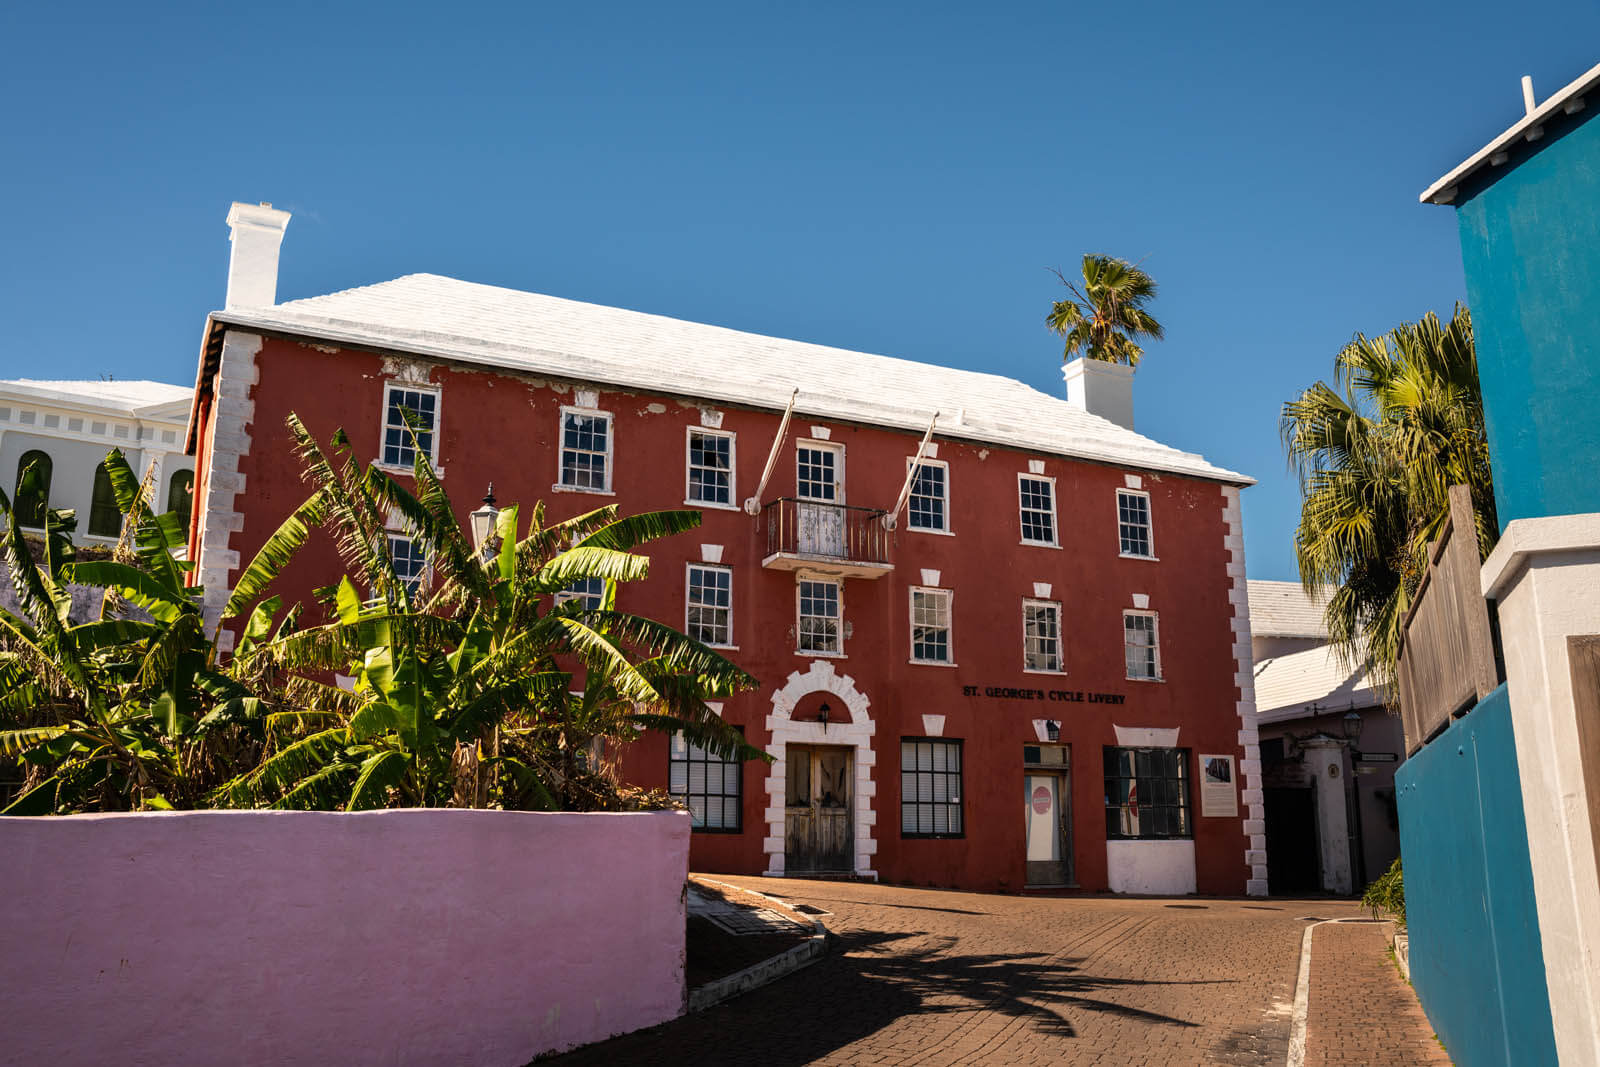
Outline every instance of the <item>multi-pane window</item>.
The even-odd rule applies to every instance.
[[[901,785],[902,835],[906,837],[959,837],[963,835],[962,782],[962,746],[960,741],[932,739],[903,739],[901,747]]]
[[[1124,615],[1125,654],[1127,678],[1135,680],[1152,680],[1160,678],[1160,670],[1158,640],[1158,622],[1156,613],[1127,611]]]
[[[908,522],[911,529],[945,532],[949,531],[948,508],[948,469],[946,465],[925,460],[918,464],[912,482],[908,503]]]
[[[687,502],[726,506],[732,506],[734,496],[733,449],[733,438],[731,434],[691,428],[689,432],[688,449]]]
[[[1105,799],[1107,836],[1111,839],[1141,839],[1186,838],[1192,836],[1188,775],[1189,750],[1176,748],[1127,748],[1107,746],[1104,750]]]
[[[607,414],[563,409],[560,481],[561,487],[604,492],[610,489],[611,416]]]
[[[1054,486],[1053,479],[1019,476],[1019,497],[1022,540],[1026,543],[1056,545]]]
[[[803,444],[797,447],[797,497],[803,500],[822,501],[836,501],[839,489],[839,453],[837,449],[815,445]]]
[[[918,662],[947,664],[952,661],[951,644],[951,592],[947,590],[912,588],[910,593],[911,645],[911,659]]]
[[[687,742],[681,733],[674,733],[669,746],[669,792],[684,802],[690,811],[693,829],[706,831],[737,832],[741,830],[741,784],[742,762],[737,759],[725,759]]]
[[[574,581],[571,585],[555,594],[554,601],[557,606],[574,600],[581,601],[581,605],[584,610],[599,610],[603,604],[605,579],[597,578],[585,578]]]
[[[427,565],[425,550],[419,542],[406,534],[391,531],[385,534],[389,551],[396,575],[409,591],[415,593],[423,581]]]
[[[1120,489],[1117,493],[1118,520],[1120,551],[1123,556],[1153,557],[1150,506],[1148,493]]]
[[[384,465],[409,468],[414,466],[418,446],[432,462],[435,457],[434,445],[437,423],[439,397],[435,391],[390,384],[385,387],[385,417],[382,459]]]
[[[686,601],[686,634],[707,645],[726,646],[732,645],[731,612],[731,569],[718,566],[689,565]]]
[[[831,581],[800,580],[798,584],[798,648],[800,652],[823,653],[841,653],[840,600],[839,582]]]
[[[1025,599],[1023,604],[1024,616],[1024,669],[1028,671],[1059,672],[1063,671],[1060,631],[1060,603],[1051,601]]]
[[[121,532],[123,516],[116,499],[111,477],[104,462],[96,467],[87,533],[91,535],[105,537],[118,537]]]

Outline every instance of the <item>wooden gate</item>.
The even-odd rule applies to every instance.
[[[853,750],[849,748],[790,744],[786,750],[787,774],[785,872],[790,873],[854,873],[852,812]]]

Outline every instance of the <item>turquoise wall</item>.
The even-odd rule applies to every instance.
[[[1557,1064],[1507,690],[1503,685],[1398,768],[1396,778],[1410,945],[1411,977],[1424,1010],[1457,1066]]]
[[[1591,105],[1567,132],[1553,131],[1535,154],[1507,168],[1486,168],[1483,173],[1493,184],[1463,191],[1458,217],[1469,302],[1472,312],[1500,524],[1517,518],[1600,511],[1600,368],[1600,122],[1592,118],[1599,109]]]

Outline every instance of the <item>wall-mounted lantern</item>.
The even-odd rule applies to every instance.
[[[497,553],[500,547],[500,540],[495,531],[498,512],[491,482],[479,508],[470,513],[470,526],[475,550],[486,559]]]
[[[1051,742],[1058,741],[1060,733],[1060,721],[1052,720],[1045,721],[1045,729],[1047,740]]]

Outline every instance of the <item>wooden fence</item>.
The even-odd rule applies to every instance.
[[[1453,717],[1492,692],[1498,683],[1487,605],[1480,590],[1480,565],[1474,511],[1468,486],[1458,485],[1449,488],[1450,516],[1443,533],[1429,548],[1427,570],[1404,620],[1397,669],[1400,701],[1407,753],[1412,755]]]

